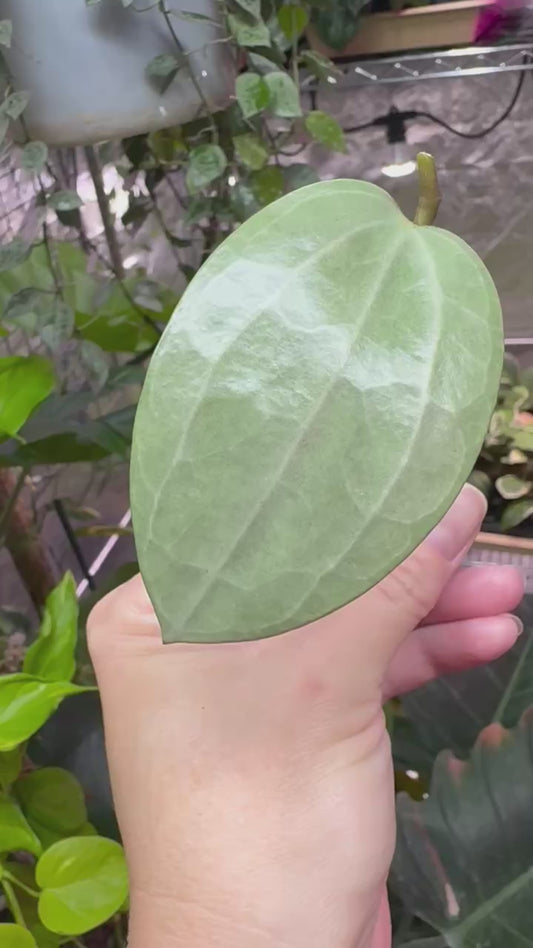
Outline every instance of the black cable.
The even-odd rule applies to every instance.
[[[62,500],[54,499],[53,505],[75,557],[87,582],[90,589],[95,591],[96,587],[95,582],[90,572],[80,545],[78,540],[73,530]]]
[[[430,112],[426,111],[412,110],[404,112],[396,112],[396,117],[406,121],[416,118],[425,118],[439,125],[457,136],[467,139],[480,139],[491,133],[497,127],[511,114],[519,98],[525,79],[526,72],[524,69],[520,74],[516,87],[509,103],[500,116],[489,127],[477,132],[464,132],[450,125],[444,120]],[[388,116],[386,115],[356,126],[343,129],[345,134],[357,132],[373,127],[387,125]]]

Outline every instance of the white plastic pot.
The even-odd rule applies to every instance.
[[[87,6],[84,0],[0,0],[0,19],[11,19],[13,26],[12,48],[3,51],[16,89],[30,91],[31,99],[24,116],[29,133],[34,138],[58,145],[89,143],[138,134],[190,120],[198,114],[201,102],[187,67],[182,68],[164,93],[160,93],[145,77],[146,66],[156,56],[162,54],[179,55],[163,15],[153,4],[153,0],[135,0],[132,6],[124,7],[121,0],[106,0]],[[207,21],[189,21],[174,15],[170,21],[185,51],[194,51],[188,60],[204,96],[212,110],[225,106],[234,88],[234,65],[227,43],[212,43],[224,36],[223,31]],[[193,11],[221,22],[216,0],[166,0],[167,9]]]

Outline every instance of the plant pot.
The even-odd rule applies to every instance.
[[[164,93],[155,87],[145,74],[147,64],[159,54],[180,55],[162,12],[153,6],[153,0],[135,0],[133,5],[125,8],[119,0],[106,0],[87,6],[84,0],[0,0],[0,18],[12,19],[13,26],[12,48],[4,51],[15,89],[29,91],[32,96],[23,117],[30,136],[55,145],[82,144],[134,135],[188,121],[197,115],[202,103],[190,73],[191,68],[203,96],[213,111],[226,105],[234,89],[234,67],[228,43],[212,42],[224,36],[221,28],[209,21],[190,21],[173,14],[171,24],[184,51],[194,51]],[[194,0],[185,6],[222,24],[216,0]],[[166,8],[176,13],[182,9],[182,2],[167,0]]]
[[[311,47],[320,53],[333,59],[338,58],[374,55],[420,49],[443,48],[472,44],[475,40],[480,12],[490,4],[485,0],[457,0],[457,2],[437,3],[422,7],[410,8],[396,12],[377,13],[362,16],[360,26],[353,40],[342,50],[332,49],[322,42],[312,27],[307,34]]]

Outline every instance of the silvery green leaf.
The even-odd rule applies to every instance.
[[[46,144],[40,141],[30,141],[23,148],[21,154],[21,167],[26,171],[34,174],[38,174],[42,170],[47,159],[48,151]]]
[[[166,641],[225,641],[270,636],[315,620],[362,594],[404,559],[443,516],[473,468],[496,397],[502,361],[501,311],[496,291],[482,262],[464,242],[442,229],[411,224],[385,192],[369,183],[336,179],[294,191],[245,222],[212,254],[183,295],[151,361],[136,418],[132,464],[132,500],[137,551],[142,572]]]

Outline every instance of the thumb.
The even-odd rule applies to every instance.
[[[345,652],[346,668],[361,667],[361,662],[381,679],[400,644],[433,608],[464,554],[476,536],[486,511],[486,499],[480,491],[467,483],[440,522],[414,552],[373,588],[337,613],[337,639],[335,645],[336,654]]]

